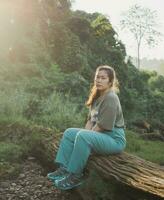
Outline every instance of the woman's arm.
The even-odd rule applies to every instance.
[[[85,129],[90,130],[92,130],[93,124],[90,120],[88,120],[85,126]]]
[[[102,132],[104,129],[100,127],[96,124],[94,124],[96,125],[92,127],[92,130],[98,132]]]
[[[85,126],[85,129],[90,130],[96,131],[99,132],[103,131],[105,129],[100,128],[96,123],[93,127],[93,123],[89,120],[88,120]]]

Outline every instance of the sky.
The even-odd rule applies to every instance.
[[[89,13],[98,12],[106,15],[109,16],[110,22],[111,22],[113,27],[118,34],[119,35],[119,39],[123,42],[126,48],[127,53],[129,56],[136,57],[136,43],[131,34],[124,30],[121,30],[120,26],[121,14],[126,11],[132,6],[135,4],[137,4],[143,7],[146,7],[157,12],[159,27],[158,31],[159,30],[164,36],[164,12],[163,13],[164,5],[164,0],[75,0],[72,4],[72,9],[75,10],[83,10]],[[144,44],[142,44],[140,52],[141,52],[141,58],[146,57],[144,58],[152,59],[156,58],[157,59],[164,59],[164,37],[163,36],[156,47],[151,48]]]

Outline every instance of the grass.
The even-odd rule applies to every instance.
[[[41,103],[41,111],[42,109],[41,115],[37,118],[34,119],[37,124],[40,124],[44,126],[52,128],[56,128],[61,131],[64,131],[66,128],[74,126],[75,127],[79,127],[83,124],[84,118],[84,110],[81,110],[79,111],[77,103],[72,103],[70,100],[70,98],[64,97],[62,94],[54,92],[54,93]]]
[[[29,93],[25,92],[25,90],[21,88],[13,90],[6,92],[0,90],[0,121],[5,123],[13,123],[20,122],[18,123],[39,124],[45,127],[55,128],[62,131],[69,127],[80,127],[84,122],[84,118],[86,110],[84,108],[83,110],[79,109],[79,104],[75,102],[75,103],[72,102],[70,97],[57,92],[54,92],[50,95],[40,99],[37,95],[32,95]]]
[[[164,143],[161,141],[150,141],[141,139],[138,134],[135,133],[131,131],[127,131],[126,134],[127,140],[127,144],[126,151],[130,153],[138,156],[146,160],[148,160],[152,162],[157,163],[161,165],[164,165],[164,149],[163,147]]]
[[[20,163],[22,159],[23,153],[24,153],[23,146],[11,143],[12,142],[0,142],[0,177],[3,178],[7,177],[9,178],[16,177],[20,170]]]
[[[21,157],[23,152],[22,151],[22,146],[15,144],[7,142],[0,142],[0,160],[1,162],[4,161],[16,162],[20,160]]]

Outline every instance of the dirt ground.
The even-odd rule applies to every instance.
[[[74,199],[78,200],[79,198],[77,195],[75,198],[75,194],[76,195],[74,191],[61,191],[54,187],[53,183],[52,183],[48,180],[44,171],[41,165],[38,164],[33,157],[29,157],[22,165],[20,174],[14,179],[10,180],[4,180],[0,182],[0,200],[72,200],[73,195],[74,196],[73,200]]]

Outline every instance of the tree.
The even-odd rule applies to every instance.
[[[133,35],[137,43],[137,64],[138,70],[140,67],[140,48],[143,41],[145,41],[146,42],[148,46],[153,46],[157,44],[157,40],[161,35],[162,34],[158,31],[157,30],[158,25],[156,21],[157,21],[157,16],[156,11],[153,11],[148,8],[142,7],[138,5],[135,5],[131,7],[127,12],[123,13],[123,18],[121,21],[121,23],[122,29],[126,29],[130,31]]]

